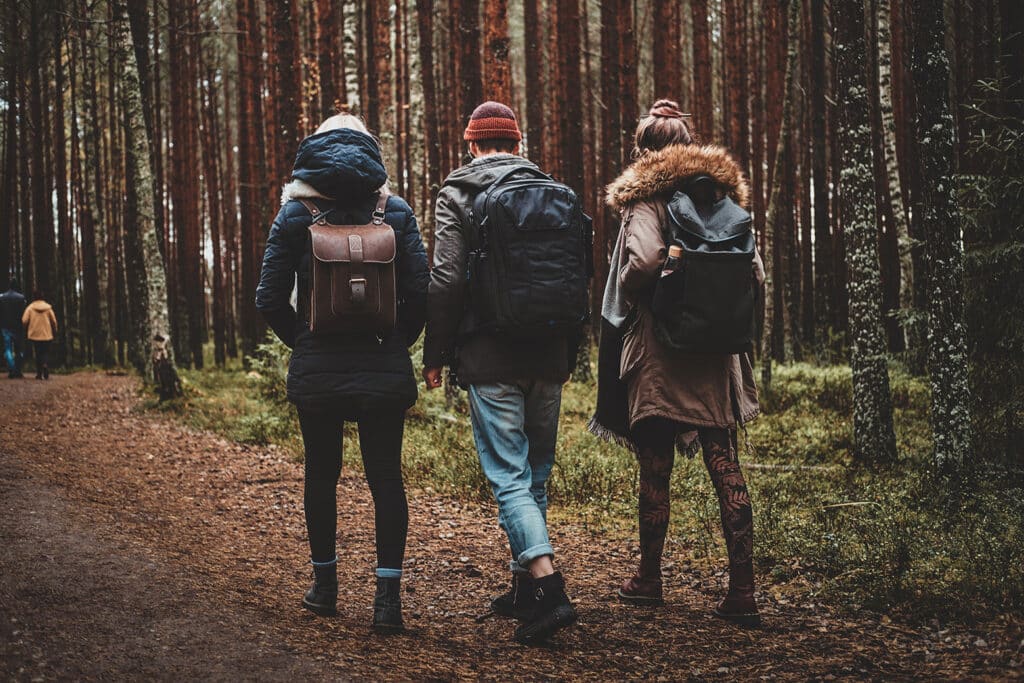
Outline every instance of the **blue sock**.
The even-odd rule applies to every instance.
[[[403,574],[403,570],[401,569],[378,567],[375,571],[375,573],[378,578],[395,579],[400,579]]]

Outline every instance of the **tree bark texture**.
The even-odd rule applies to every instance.
[[[869,102],[864,61],[863,0],[850,0],[837,6],[836,58],[840,106],[840,124],[839,129],[842,171],[841,175],[844,234],[849,271],[848,289],[852,338],[851,363],[853,375],[854,456],[863,461],[892,462],[897,458],[886,350],[880,307],[881,285],[875,213]]]

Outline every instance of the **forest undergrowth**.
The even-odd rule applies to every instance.
[[[1024,610],[1024,487],[1019,473],[975,470],[968,481],[952,486],[932,469],[927,381],[909,375],[897,363],[890,366],[899,456],[897,463],[861,464],[852,459],[852,386],[849,366],[798,363],[776,367],[770,395],[761,397],[765,413],[740,434],[741,459],[755,506],[756,564],[763,588],[783,600],[808,600],[850,609],[865,608],[910,621],[937,619],[969,623]],[[185,397],[168,403],[146,402],[149,408],[173,412],[189,424],[243,442],[277,445],[301,461],[302,450],[296,414],[284,395],[288,350],[278,342],[267,342],[245,370],[242,366],[183,372]],[[569,382],[564,392],[556,464],[549,485],[554,519],[571,518],[619,532],[635,530],[637,467],[632,453],[594,438],[586,429],[596,395],[594,383]],[[403,458],[407,487],[468,501],[489,502],[491,494],[476,459],[464,393],[448,403],[442,391],[422,392],[408,417]],[[693,562],[724,568],[726,561],[714,494],[700,456],[690,459],[678,457],[673,476],[672,520],[667,544],[690,555]],[[345,429],[345,467],[360,468],[356,430],[352,424]],[[412,361],[419,368],[419,347]]]

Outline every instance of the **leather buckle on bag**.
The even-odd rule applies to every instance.
[[[357,304],[363,304],[366,300],[366,279],[362,277],[355,278],[351,278],[349,282],[351,291],[352,301]]]

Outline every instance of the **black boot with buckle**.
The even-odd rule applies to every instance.
[[[557,631],[575,622],[577,618],[577,614],[565,591],[564,579],[558,571],[551,575],[532,579],[532,593],[527,612],[524,616],[523,623],[515,630],[515,639],[522,644],[534,644],[544,642]]]
[[[337,612],[336,608],[338,587],[337,578],[337,564],[334,562],[327,565],[313,565],[314,583],[306,593],[302,601],[303,607],[321,616],[334,616]]]

